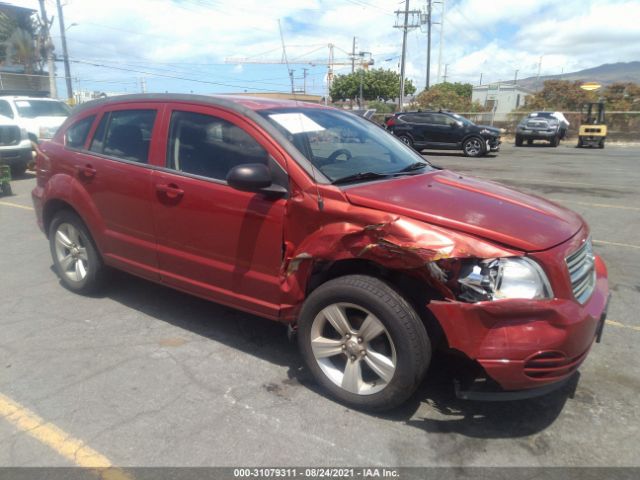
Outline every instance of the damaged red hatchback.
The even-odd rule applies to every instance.
[[[387,409],[406,401],[423,379],[435,347],[456,351],[468,358],[474,377],[485,379],[461,386],[460,395],[469,398],[500,394],[513,398],[545,393],[572,376],[601,332],[608,302],[607,272],[603,260],[593,254],[588,226],[577,214],[537,197],[434,167],[383,129],[352,114],[317,105],[245,97],[177,95],[133,95],[91,102],[76,109],[50,142],[43,143],[37,161],[37,186],[32,192],[39,225],[48,237],[56,271],[67,288],[83,294],[98,287],[107,267],[113,267],[231,307],[292,325],[296,329],[302,355],[318,382],[344,403],[360,408]]]

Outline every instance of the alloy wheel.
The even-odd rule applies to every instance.
[[[88,257],[86,247],[78,229],[70,223],[61,223],[56,230],[54,239],[56,256],[61,272],[70,280],[74,282],[79,282],[85,279],[88,272]]]
[[[361,395],[371,395],[384,389],[393,379],[397,364],[396,349],[389,333],[383,323],[369,311],[357,305],[346,303],[334,303],[322,309],[314,319],[311,328],[311,347],[315,360],[322,371],[332,382],[350,393]]]
[[[480,154],[482,150],[482,146],[480,140],[476,138],[472,138],[465,143],[465,152],[470,156],[476,156]]]

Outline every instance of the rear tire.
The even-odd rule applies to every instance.
[[[583,148],[583,139],[580,137],[578,137],[578,142],[576,147],[579,148]]]
[[[605,139],[603,139],[605,138],[601,139],[598,145],[599,150],[600,149],[604,149],[605,145]]]
[[[465,156],[475,158],[484,155],[486,152],[486,146],[484,141],[479,137],[473,137],[469,138],[462,143],[463,151]]]
[[[105,273],[105,267],[88,230],[84,223],[77,214],[69,210],[63,210],[56,214],[50,224],[49,235],[50,249],[55,269],[62,283],[67,289],[80,294],[88,294],[94,292],[101,286]]]
[[[0,185],[0,190],[3,196],[10,196],[13,194],[11,186],[9,182],[5,182]]]
[[[523,142],[523,138],[520,136],[516,135],[515,142],[515,146],[519,147],[522,146]]]
[[[387,284],[377,278],[361,275],[350,275],[331,280],[314,290],[304,303],[298,321],[298,341],[304,360],[317,381],[342,403],[357,409],[379,411],[391,409],[405,402],[414,392],[424,377],[431,358],[431,345],[425,327],[417,313],[403,297]]]
[[[528,146],[532,146],[534,141],[532,140],[527,140],[527,144]]]

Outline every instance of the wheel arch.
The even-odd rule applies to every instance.
[[[371,260],[351,258],[317,264],[308,279],[306,293],[307,298],[316,289],[328,281],[344,276],[357,274],[370,276],[378,279],[386,283],[405,299],[413,307],[420,317],[434,346],[447,344],[446,336],[440,323],[426,306],[432,300],[442,300],[443,296],[433,288],[426,284],[421,280],[402,270],[391,269]]]

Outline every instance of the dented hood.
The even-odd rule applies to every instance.
[[[475,235],[524,251],[536,251],[548,249],[563,242],[573,236],[584,225],[581,217],[573,212],[536,196],[528,195],[495,183],[443,170],[423,174],[351,186],[344,190],[350,202],[357,205],[403,215],[422,221]]]

